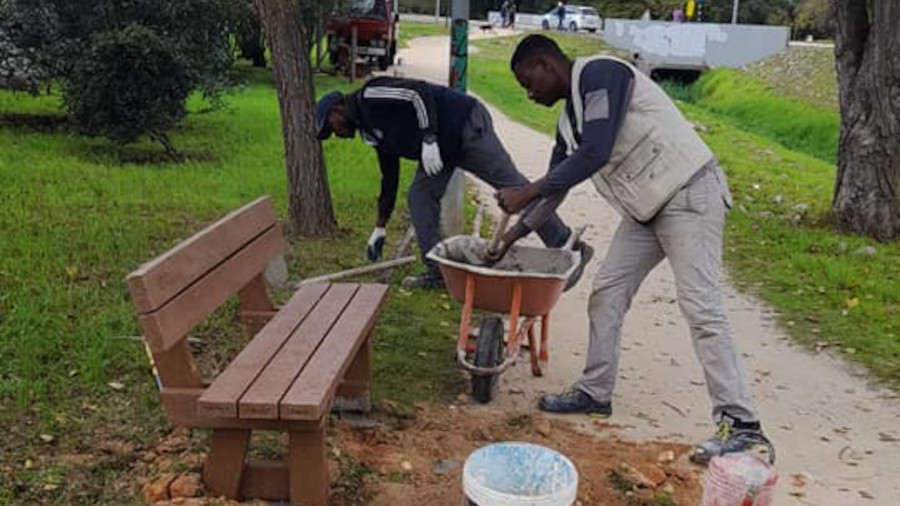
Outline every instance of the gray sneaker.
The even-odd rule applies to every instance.
[[[744,422],[725,413],[718,425],[716,435],[695,446],[694,451],[690,458],[692,462],[702,465],[707,465],[712,458],[729,453],[747,452],[771,464],[775,463],[775,449],[772,443],[764,436],[759,422]]]

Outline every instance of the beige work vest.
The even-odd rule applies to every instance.
[[[713,158],[713,154],[661,88],[648,77],[624,60],[608,56],[597,56],[576,59],[572,73],[572,104],[575,116],[573,123],[564,107],[559,119],[558,127],[561,138],[565,141],[568,156],[577,149],[578,145],[571,125],[575,123],[579,136],[583,132],[584,106],[580,86],[581,74],[586,64],[596,60],[613,60],[623,64],[632,70],[635,79],[631,98],[608,163],[599,169],[592,178],[596,188],[619,212],[642,222],[649,221],[691,178],[696,172]]]

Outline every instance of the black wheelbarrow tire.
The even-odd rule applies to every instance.
[[[504,329],[502,320],[497,317],[488,317],[481,321],[476,346],[474,365],[478,367],[495,367],[503,362]],[[472,390],[473,396],[479,403],[488,403],[492,399],[498,375],[480,375],[472,374]]]

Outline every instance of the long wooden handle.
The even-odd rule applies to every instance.
[[[305,279],[298,282],[295,286],[299,287],[303,285],[314,283],[319,283],[341,278],[375,272],[404,265],[415,262],[417,257],[411,255],[364,266]]]
[[[492,238],[488,248],[488,253],[496,253],[498,247],[502,236],[505,233],[510,217],[509,213],[503,212],[495,230]]]

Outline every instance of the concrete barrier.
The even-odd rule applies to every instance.
[[[695,68],[722,67],[738,68],[774,55],[787,47],[791,28],[784,26],[771,26],[703,23],[678,23],[674,22],[607,19],[605,25],[605,41],[615,47],[639,54],[641,59],[654,68],[666,67]]]

